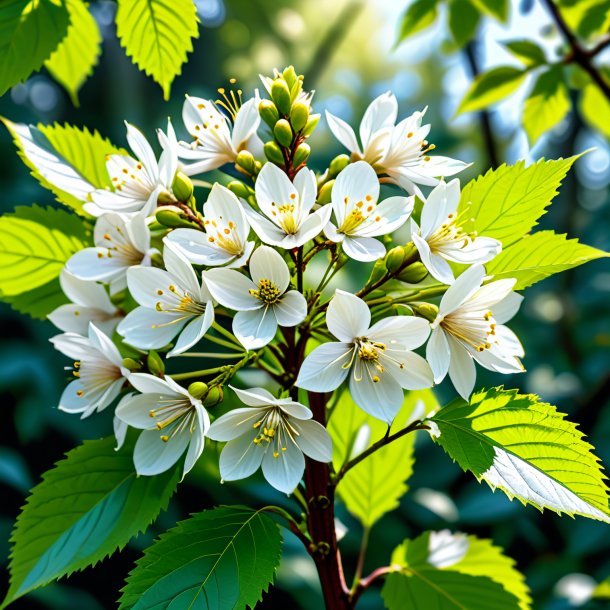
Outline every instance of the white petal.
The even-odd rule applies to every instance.
[[[504,324],[514,317],[518,311],[523,300],[523,296],[517,293],[512,292],[493,306],[493,316],[498,324]]]
[[[420,255],[421,261],[434,278],[441,282],[449,285],[454,283],[455,279],[451,267],[440,255],[432,253],[428,244],[422,237],[413,232],[412,239]]]
[[[307,168],[303,168],[295,175],[293,183],[299,195],[301,208],[302,213],[307,214],[313,206],[317,197],[317,184],[315,172]]]
[[[229,386],[237,395],[240,400],[245,404],[252,407],[258,407],[279,404],[279,401],[267,390],[263,388],[250,388],[246,390],[241,389],[231,386]]]
[[[214,321],[214,312],[212,302],[206,303],[205,314],[198,316],[187,324],[180,334],[173,349],[166,356],[172,357],[184,352],[193,346],[203,337]]]
[[[290,275],[288,267],[281,255],[276,251],[266,246],[259,246],[253,253],[250,259],[249,268],[253,282],[257,285],[263,280],[271,281],[283,294],[288,287],[290,280]]]
[[[161,300],[158,291],[168,292],[170,286],[174,283],[174,279],[167,271],[152,267],[137,266],[130,268],[127,272],[127,284],[132,297],[141,305],[148,308],[154,309],[159,301]]]
[[[260,409],[247,407],[234,409],[214,421],[211,425],[207,435],[211,440],[226,442],[237,438],[253,428],[253,426],[261,417],[263,413]]]
[[[88,334],[90,344],[97,350],[110,362],[120,368],[122,364],[123,359],[115,345],[108,336],[99,330],[94,323],[89,323]]]
[[[240,150],[241,146],[248,141],[251,136],[256,132],[260,123],[260,116],[258,110],[258,105],[260,101],[256,96],[243,104],[239,109],[236,116],[232,132],[232,143],[235,150]]]
[[[198,297],[200,290],[200,285],[196,275],[189,261],[179,249],[173,244],[166,241],[164,245],[163,257],[165,266],[170,275],[177,280],[178,283],[192,295]]]
[[[141,433],[136,443],[134,450],[134,462],[138,475],[151,476],[156,475],[166,471],[170,468],[180,459],[187,447],[191,439],[191,433],[187,430],[177,434],[166,442],[162,441],[160,437],[163,433],[156,429],[154,430],[146,430]]]
[[[71,332],[86,335],[88,331],[89,322],[95,322],[96,326],[106,334],[111,334],[118,323],[120,319],[118,315],[112,316],[101,310],[74,304],[67,304],[58,307],[52,313],[48,315],[48,318],[56,327],[65,332]]]
[[[113,429],[115,437],[117,441],[117,446],[115,447],[115,451],[120,450],[123,445],[125,441],[128,430],[128,425],[120,420],[115,416],[113,419]]]
[[[371,317],[370,310],[364,301],[358,297],[342,290],[336,290],[335,294],[329,304],[326,315],[326,324],[331,333],[340,341],[350,343],[357,337],[364,336],[369,328]]]
[[[457,178],[447,184],[443,180],[433,189],[424,204],[421,215],[421,224],[422,236],[426,238],[447,220],[448,214],[456,212],[460,198],[460,183]]]
[[[268,344],[274,337],[277,331],[277,322],[272,306],[266,306],[256,310],[250,311],[239,311],[235,316],[233,322],[233,332],[243,346],[248,350],[258,349]]]
[[[436,155],[430,156],[428,162],[423,161],[416,167],[410,167],[409,169],[417,178],[417,183],[425,185],[431,182],[425,178],[432,177],[446,177],[454,175],[462,171],[471,165],[461,161],[443,156]]]
[[[64,268],[60,274],[60,284],[63,292],[73,303],[94,308],[105,311],[110,314],[116,313],[116,308],[112,303],[104,287],[100,284],[79,279]]]
[[[286,447],[286,451],[280,451],[278,456],[274,457],[273,447],[270,447],[266,452],[262,462],[262,471],[267,481],[275,488],[284,493],[291,493],[299,483],[303,475],[305,467],[305,462],[302,451],[291,441],[287,441]]]
[[[227,481],[237,480],[249,477],[260,467],[264,454],[264,448],[253,443],[253,439],[257,436],[258,432],[256,429],[251,432],[228,442],[223,449],[219,459],[219,463],[221,479]]]
[[[313,459],[322,462],[330,462],[332,459],[332,440],[326,428],[316,421],[311,420],[291,421],[292,426],[300,433],[296,440],[298,447],[304,454]]]
[[[149,172],[153,173],[158,179],[158,169],[155,155],[150,145],[141,131],[132,125],[126,122],[127,132],[127,140],[131,149]]]
[[[403,389],[410,390],[417,390],[431,388],[434,384],[434,380],[432,371],[430,366],[426,360],[417,354],[412,352],[403,352],[400,356],[400,361],[404,366],[400,367],[384,359],[382,361],[388,372],[400,385]]]
[[[192,433],[187,453],[185,459],[183,472],[183,476],[190,472],[203,452],[204,447],[205,435],[209,428],[210,424],[208,415],[203,407],[196,407],[198,413],[195,424],[195,428]]]
[[[253,229],[258,236],[264,243],[282,247],[283,240],[286,236],[285,232],[278,227],[272,222],[246,205],[243,208]]]
[[[386,253],[386,248],[380,241],[372,237],[356,237],[346,236],[342,243],[343,249],[346,255],[355,260],[363,262],[372,262],[384,257]]]
[[[360,148],[356,139],[355,133],[351,126],[343,120],[326,111],[325,112],[327,122],[330,129],[333,134],[341,144],[347,148],[351,152],[360,152]]]
[[[322,345],[313,350],[305,359],[300,369],[295,385],[304,389],[317,392],[326,392],[334,390],[341,385],[347,376],[349,371],[348,365],[353,353],[353,348],[352,344],[331,342]]]
[[[74,333],[68,332],[51,338],[50,341],[56,349],[68,357],[75,360],[81,360],[98,356],[97,351],[92,347],[88,338]]]
[[[485,271],[482,265],[473,265],[458,277],[443,296],[439,308],[439,315],[444,316],[452,312],[456,309],[472,296],[480,287],[485,275]]]
[[[210,244],[207,236],[204,232],[193,229],[185,228],[179,228],[170,232],[166,238],[167,241],[175,245],[191,263],[198,265],[217,265],[224,264],[234,257],[223,250],[217,248]]]
[[[490,283],[483,286],[473,295],[469,301],[469,306],[484,309],[493,309],[495,305],[505,299],[511,292],[516,282],[516,279],[502,279]]]
[[[90,281],[109,281],[125,273],[127,268],[124,262],[118,257],[108,257],[108,252],[106,248],[91,247],[78,251],[66,262],[66,268],[71,274],[80,279]]]
[[[354,401],[360,408],[374,417],[390,423],[401,408],[404,398],[403,390],[397,381],[387,373],[380,375],[375,368],[371,367],[364,361],[356,361],[354,368],[350,376],[349,385],[350,393]],[[373,378],[380,379],[376,383]]]
[[[84,388],[80,380],[76,379],[68,384],[61,395],[58,407],[59,410],[70,413],[81,413],[91,406],[89,401],[84,393]],[[82,394],[78,395],[80,391]]]
[[[261,170],[256,180],[255,188],[256,200],[260,209],[268,218],[272,218],[275,206],[286,204],[299,196],[297,190],[284,171],[280,169],[272,163],[266,163]]]
[[[387,92],[374,99],[366,110],[360,125],[360,137],[365,151],[369,146],[369,142],[373,134],[382,129],[394,126],[397,116],[397,101],[395,96],[391,92]]]
[[[366,336],[373,341],[384,343],[391,350],[393,344],[398,343],[409,351],[420,346],[425,342],[430,333],[430,324],[426,319],[409,316],[390,316],[377,322],[366,332]]]
[[[154,418],[150,416],[150,412],[158,406],[158,402],[157,397],[148,393],[146,394],[132,394],[126,397],[120,402],[115,411],[115,415],[122,421],[131,426],[138,429],[156,429]]]
[[[468,351],[455,339],[451,336],[447,336],[451,356],[449,370],[449,376],[454,386],[462,398],[468,400],[475,384],[476,376],[476,370],[474,362]]]
[[[501,242],[492,238],[484,237],[476,237],[473,241],[459,249],[452,250],[446,254],[447,258],[456,262],[465,264],[484,263],[489,261],[499,254],[502,250],[502,246]]]
[[[261,302],[249,292],[258,288],[251,280],[241,273],[234,270],[221,268],[223,269],[211,269],[203,272],[202,276],[206,286],[215,300],[225,306],[237,311],[243,311],[257,309],[261,308]]]
[[[354,231],[353,235],[373,237],[392,233],[402,226],[408,219],[413,210],[414,204],[414,197],[396,197],[387,198],[379,204],[369,218],[363,222],[361,226]]]
[[[130,241],[135,247],[138,250],[143,253],[147,252],[150,248],[150,232],[147,223],[147,213],[141,212],[132,217],[125,227]],[[156,199],[154,208],[156,207]]]
[[[175,394],[165,380],[147,373],[134,373],[130,375],[129,380],[130,384],[141,393],[165,395],[170,395]]]
[[[345,217],[346,210],[350,211],[355,204],[359,201],[369,200],[373,203],[377,202],[379,195],[380,188],[379,181],[375,172],[369,164],[363,161],[359,161],[349,165],[339,173],[332,190],[331,196],[333,209],[339,226],[341,225]],[[348,204],[344,203],[347,197]]]
[[[434,375],[434,379],[435,383],[440,383],[444,378],[448,372],[450,360],[450,352],[448,343],[444,332],[440,327],[436,327],[432,332],[426,348],[426,356]]]
[[[304,320],[307,314],[307,303],[305,297],[297,291],[292,290],[285,293],[279,301],[272,306],[279,326],[288,327],[296,326]]]
[[[297,402],[292,401],[289,399],[278,399],[278,405],[283,411],[293,419],[303,420],[307,420],[313,418],[313,414],[311,410],[307,407]]]
[[[124,338],[126,343],[141,349],[158,349],[166,346],[180,331],[188,321],[188,317],[176,322],[182,316],[178,314],[172,315],[144,307],[138,307],[129,313],[120,323],[117,330]]]

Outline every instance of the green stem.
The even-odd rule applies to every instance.
[[[206,335],[205,339],[206,339],[221,346],[225,347],[234,351],[238,348],[242,356],[244,350],[243,346],[237,346],[236,344],[211,335]]]
[[[218,373],[224,372],[228,369],[233,367],[225,365],[217,367],[183,373],[173,374],[169,376],[175,380],[180,380],[187,379],[195,377],[202,377],[212,375]]]
[[[202,358],[225,358],[238,359],[243,357],[243,353],[231,353],[209,352],[188,352],[186,353],[178,354],[177,357]]]
[[[216,322],[212,323],[212,328],[217,332],[222,335],[241,349],[243,350],[243,347],[233,333],[227,330]]]
[[[357,562],[352,589],[353,591],[361,579],[363,571],[365,558],[370,536],[371,526],[364,526],[360,549]]]

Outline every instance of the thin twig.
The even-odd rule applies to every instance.
[[[379,578],[391,573],[395,569],[390,566],[384,566],[374,570],[370,575],[358,582],[352,591],[350,597],[351,604],[354,608],[359,598],[366,589],[370,587],[373,582]]]

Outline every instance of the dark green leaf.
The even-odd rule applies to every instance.
[[[518,59],[525,65],[528,67],[534,67],[545,64],[547,60],[543,49],[531,40],[523,39],[503,42],[504,46]]]
[[[480,13],[469,0],[451,0],[448,5],[448,23],[451,34],[456,44],[461,47],[474,38],[480,19]]]

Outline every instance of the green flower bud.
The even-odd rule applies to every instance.
[[[328,176],[331,178],[335,178],[350,162],[349,156],[345,154],[341,154],[334,158],[329,165],[328,172]]]
[[[302,79],[298,79],[290,88],[290,98],[292,103],[294,103],[298,97],[302,90]]]
[[[222,386],[213,386],[209,391],[206,396],[203,400],[203,405],[206,407],[212,407],[222,402],[223,398],[223,390]]]
[[[308,137],[311,135],[317,126],[320,120],[320,114],[312,114],[309,118],[305,127],[303,128],[302,133],[303,136]]]
[[[438,314],[438,308],[436,305],[429,303],[412,303],[411,306],[415,313],[431,322],[435,320]]]
[[[264,151],[266,156],[268,160],[276,164],[280,165],[284,165],[284,158],[281,150],[278,144],[274,141],[270,141],[264,144]]]
[[[291,65],[284,69],[282,73],[282,77],[286,82],[290,89],[298,79],[298,75],[297,75],[294,67]]]
[[[285,80],[278,78],[272,82],[270,89],[271,97],[277,108],[280,113],[285,116],[289,115],[291,104],[290,90]]]
[[[323,185],[320,190],[317,201],[321,204],[326,204],[331,201],[331,197],[332,189],[334,185],[335,180],[330,180]]]
[[[188,227],[192,228],[192,223],[181,214],[173,210],[169,209],[159,208],[155,214],[156,219],[158,222],[166,227],[174,228],[179,227]]]
[[[135,371],[139,370],[143,367],[142,366],[141,362],[137,361],[132,358],[128,357],[127,357],[123,359],[122,363],[123,367],[124,367],[131,371]]]
[[[207,396],[209,389],[208,385],[204,382],[197,382],[199,381],[191,383],[188,387],[188,391],[193,397],[201,400]]]
[[[290,121],[293,128],[296,132],[301,131],[306,125],[309,118],[309,107],[305,104],[301,102],[297,102],[293,104],[290,113]]]
[[[245,199],[254,194],[254,191],[249,186],[238,180],[235,180],[230,182],[226,187],[233,192],[237,196]]]
[[[169,193],[165,191],[162,191],[158,196],[157,203],[160,204],[168,204],[175,203],[175,199],[174,196]]]
[[[400,280],[407,283],[414,284],[421,282],[428,274],[428,271],[424,265],[420,262],[415,262],[408,266],[399,273],[398,278]]]
[[[384,259],[380,259],[376,261],[371,274],[367,283],[369,285],[374,283],[381,279],[381,278],[387,274],[387,270]]]
[[[258,106],[259,113],[262,119],[269,127],[273,128],[275,124],[279,118],[279,114],[277,109],[274,103],[270,100],[265,99],[260,102],[259,107]]]
[[[155,253],[151,255],[151,266],[162,268],[164,267],[164,263],[162,254],[158,252],[155,252]]]
[[[150,373],[154,375],[159,377],[163,377],[165,372],[165,365],[162,359],[159,355],[155,350],[150,350],[147,356],[147,366]]]
[[[152,233],[166,230],[166,227],[155,220],[153,220],[148,226],[150,232]]]
[[[173,193],[178,200],[182,202],[188,202],[193,194],[194,188],[192,183],[188,176],[187,176],[182,172],[178,171],[174,178],[171,186]]]
[[[392,273],[398,272],[396,271],[400,268],[404,261],[405,249],[401,246],[396,246],[389,251],[386,255],[385,260],[387,269]]]
[[[285,119],[281,119],[277,121],[273,130],[274,135],[279,144],[286,148],[290,147],[292,143],[293,137],[292,129],[289,122]]]
[[[310,149],[309,144],[303,143],[299,145],[294,154],[293,161],[293,167],[297,168],[309,158],[310,153]]]
[[[249,175],[253,174],[255,166],[255,161],[254,157],[251,152],[245,150],[241,150],[238,154],[235,162],[237,166],[245,171]]]

